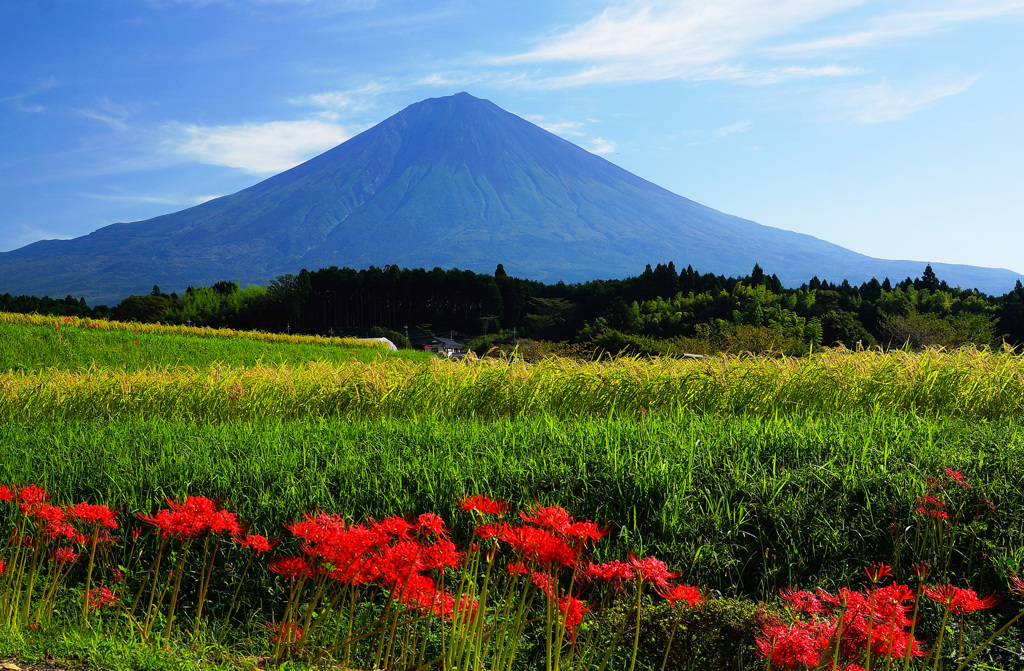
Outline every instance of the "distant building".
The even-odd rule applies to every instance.
[[[435,338],[423,347],[426,350],[447,357],[451,357],[454,355],[462,355],[466,353],[466,345],[450,339],[442,338]]]

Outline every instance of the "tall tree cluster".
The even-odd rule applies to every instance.
[[[787,288],[756,265],[745,278],[700,273],[689,266],[679,271],[672,262],[647,267],[638,277],[573,284],[550,284],[510,277],[500,264],[492,275],[454,269],[407,269],[392,265],[359,270],[335,267],[278,276],[265,287],[245,287],[227,280],[208,287],[190,287],[181,295],[164,293],[156,286],[150,294],[125,298],[118,306],[89,308],[83,300],[0,296],[0,310],[115,318],[270,331],[335,335],[458,333],[460,338],[476,336],[488,342],[505,336],[557,341],[593,343],[605,348],[657,353],[678,350],[729,350],[804,353],[816,347],[841,345],[851,348],[1024,344],[1024,287],[1020,282],[1004,296],[989,296],[976,290],[947,286],[927,265],[919,278],[897,281],[873,279],[858,286],[813,278],[798,288]]]

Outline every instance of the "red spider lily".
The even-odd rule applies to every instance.
[[[531,573],[531,582],[552,599],[557,596],[557,584],[553,576],[547,573],[537,572]]]
[[[789,602],[792,606],[794,610],[810,615],[816,615],[826,612],[827,610],[815,593],[805,590],[795,590],[788,588],[780,590],[780,597]]]
[[[503,529],[499,534],[499,539],[513,548],[524,560],[543,565],[556,564],[564,566],[574,566],[577,561],[577,552],[566,544],[564,540],[556,537],[544,530],[531,527],[517,527]]]
[[[915,562],[911,568],[913,573],[919,580],[923,580],[928,573],[930,569],[929,565],[924,562]]]
[[[269,564],[269,570],[280,575],[286,579],[307,578],[312,576],[316,572],[311,568],[304,557],[291,557],[284,557],[276,559]]]
[[[564,626],[569,631],[574,644],[576,639],[576,632],[578,625],[582,623],[584,614],[589,610],[584,602],[577,598],[572,596],[566,596],[559,599],[558,605],[559,611],[563,617]]]
[[[104,586],[88,591],[88,598],[90,607],[95,609],[104,608],[116,603],[118,597],[116,593]]]
[[[28,485],[19,491],[17,497],[19,507],[23,514],[30,514],[36,507],[49,501],[49,494],[42,488],[35,485]]]
[[[538,527],[543,527],[561,533],[566,533],[569,527],[574,521],[572,517],[560,506],[549,506],[545,507],[538,507],[533,510],[532,514],[522,511],[520,513],[520,517],[528,523]]]
[[[581,521],[575,522],[569,525],[565,532],[567,536],[572,537],[584,542],[588,540],[596,542],[608,534],[608,527],[602,529],[597,527],[596,523],[589,521]]]
[[[500,516],[504,516],[509,510],[509,504],[502,500],[494,500],[482,495],[473,495],[460,502],[460,507],[467,512],[477,511],[483,514],[492,514]]]
[[[15,496],[15,492],[9,488],[5,485],[0,485],[0,501],[7,502],[11,502]]]
[[[971,612],[990,608],[998,603],[998,598],[993,594],[983,598],[978,596],[976,592],[967,588],[961,588],[950,585],[944,585],[935,587],[926,587],[925,593],[928,598],[935,602],[946,606],[949,611],[956,614]]]
[[[659,594],[673,605],[678,601],[683,600],[687,602],[690,607],[698,606],[707,600],[696,586],[677,585],[666,591]]]
[[[943,469],[943,474],[954,481],[960,488],[970,489],[972,488],[960,471],[948,467]]]
[[[477,536],[483,539],[493,538],[499,536],[501,532],[509,528],[505,523],[491,523],[478,526],[475,530]]]
[[[258,556],[264,552],[272,548],[277,543],[269,541],[265,536],[254,534],[248,534],[243,538],[239,533],[234,536],[236,542],[239,546],[252,548]]]
[[[233,534],[241,533],[244,529],[237,519],[234,513],[218,509],[213,501],[204,497],[188,496],[184,502],[177,503],[170,499],[166,499],[170,509],[160,510],[153,516],[138,514],[141,520],[157,527],[164,538],[174,536],[182,540],[195,537],[208,532],[212,533],[227,532]]]
[[[389,536],[395,536],[401,538],[410,538],[410,532],[413,526],[403,518],[391,516],[373,524],[370,527]]]
[[[418,574],[427,569],[424,550],[416,541],[400,541],[383,549],[381,554],[379,566],[382,580],[391,585],[397,585],[408,579],[410,575]]]
[[[211,533],[218,533],[225,532],[232,535],[238,534],[245,531],[246,527],[240,524],[235,513],[223,510],[219,510],[212,513],[208,514],[206,522],[208,529]]]
[[[882,608],[884,603],[900,604],[907,602],[912,602],[914,599],[914,592],[906,585],[894,583],[888,586],[880,588],[875,591],[875,597],[879,602],[878,608]]]
[[[423,549],[423,562],[426,569],[442,569],[448,567],[458,567],[461,563],[463,555],[456,550],[454,543],[447,540],[441,540],[436,543]]]
[[[656,590],[664,591],[669,589],[668,580],[679,576],[677,573],[669,571],[666,563],[654,557],[649,557],[642,559],[638,559],[631,553],[628,564],[634,569],[636,576],[642,580],[648,581],[654,584]]]
[[[507,570],[509,574],[521,574],[523,575],[532,573],[530,569],[526,564],[520,561],[509,562]]]
[[[1009,587],[1011,591],[1021,596],[1024,596],[1024,580],[1014,574],[1013,576],[1010,576],[1009,583]],[[2,573],[1,569],[0,573]]]
[[[345,533],[347,526],[340,516],[320,513],[315,516],[305,515],[305,519],[296,521],[291,524],[285,524],[285,528],[291,531],[293,535],[304,541],[304,548],[317,548],[333,545],[341,534]],[[303,549],[306,553],[317,554],[315,550]]]
[[[442,538],[447,538],[448,534],[444,527],[444,520],[439,516],[433,513],[423,513],[417,519],[416,529],[420,534],[436,536]]]
[[[871,582],[877,584],[883,577],[892,576],[892,567],[881,562],[873,563],[864,569],[867,576]]]
[[[72,563],[76,562],[80,555],[71,548],[69,547],[61,547],[53,550],[50,554],[51,558],[58,563]]]
[[[271,644],[277,645],[278,643],[291,644],[296,642],[301,639],[302,633],[302,629],[292,622],[284,622],[286,623],[275,624],[267,623],[266,626],[270,629],[273,634],[270,640]]]
[[[107,506],[100,504],[91,504],[83,502],[67,508],[67,513],[73,518],[83,523],[97,525],[107,529],[115,529],[119,527],[115,518],[116,513]]]
[[[433,604],[429,606],[429,610],[439,617],[455,619],[457,613],[457,619],[461,622],[470,622],[475,619],[479,606],[479,601],[466,594],[461,595],[458,601],[447,591],[443,592],[437,591],[433,597]]]
[[[785,625],[776,617],[763,624],[761,635],[756,640],[759,653],[783,669],[819,668],[831,660],[843,665],[835,668],[857,668],[857,663],[869,650],[872,655],[902,658],[923,655],[920,643],[911,636],[913,622],[909,616],[907,603],[913,601],[914,595],[907,585],[892,584],[888,586],[857,592],[844,588],[835,595],[819,590],[813,593],[785,589],[780,596],[794,604],[796,611],[810,618]]]
[[[597,580],[611,582],[623,582],[632,580],[635,574],[632,566],[620,560],[612,560],[604,564],[595,564],[591,562],[583,571],[583,575],[590,580]]]
[[[769,659],[773,665],[783,669],[818,668],[822,650],[827,648],[833,628],[826,622],[797,622],[791,625],[784,624],[777,618],[771,618],[762,626],[762,632],[755,639],[758,654]]]
[[[949,520],[950,516],[944,509],[945,503],[942,499],[930,494],[928,494],[918,498],[915,510],[916,513],[927,517],[931,517],[938,520]]]
[[[40,525],[40,529],[46,542],[62,539],[67,539],[79,545],[85,545],[88,541],[88,537],[81,533],[72,525],[62,519],[56,519],[51,522],[48,518]]]

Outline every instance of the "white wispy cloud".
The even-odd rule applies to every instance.
[[[58,82],[55,77],[51,77],[38,81],[29,89],[23,92],[8,96],[0,97],[0,103],[13,103],[14,107],[19,111],[29,113],[39,113],[45,111],[46,107],[38,103],[25,102],[29,98],[58,86]]]
[[[976,81],[977,76],[959,81],[925,85],[915,85],[896,87],[885,81],[870,85],[844,87],[830,92],[825,96],[824,103],[837,117],[866,124],[896,121],[931,107],[941,99],[960,94],[966,90]]]
[[[348,139],[349,135],[341,126],[317,120],[279,121],[258,124],[254,123],[230,126],[204,126],[176,123],[168,125],[166,129],[168,137],[164,142],[164,148],[173,153],[197,162],[240,169],[253,174],[271,174],[288,169]]]
[[[79,115],[102,122],[106,124],[116,131],[123,131],[128,130],[128,118],[132,115],[133,111],[131,108],[117,104],[104,97],[97,101],[96,106],[91,108],[82,108],[75,110]]]
[[[946,29],[957,24],[1015,14],[1024,13],[1024,0],[983,0],[961,1],[936,2],[926,11],[898,13],[872,17],[851,32],[817,38],[772,48],[771,52],[777,55],[814,55],[824,53],[832,54],[838,51],[862,49],[873,45],[920,37]]]
[[[326,91],[290,99],[289,103],[300,106],[314,107],[323,110],[322,117],[333,119],[338,119],[341,113],[354,113],[364,111],[375,107],[380,96],[391,91],[392,87],[381,81],[372,81],[367,84],[353,89]]]
[[[257,6],[266,5],[291,5],[303,7],[319,7],[332,10],[364,10],[371,9],[377,4],[377,0],[146,0],[147,4],[155,8],[161,8],[179,5],[190,5],[198,7],[202,7],[219,4],[232,5],[248,4]]]
[[[756,47],[764,40],[786,34],[801,26],[857,5],[861,0],[702,0],[684,3],[661,0],[633,1],[605,8],[600,14],[578,26],[544,41],[532,50],[492,61],[500,65],[540,63],[577,63],[585,66],[576,73],[556,77],[558,85],[685,78],[702,79],[736,75],[727,67],[721,71],[721,66]]]
[[[51,229],[45,229],[35,226],[22,223],[17,223],[17,231],[9,238],[10,249],[15,249],[42,240],[49,240],[53,239],[64,240],[70,239],[77,236],[75,234]]]
[[[861,67],[826,64],[810,66],[777,64],[778,59],[842,57],[857,49],[938,32],[966,22],[1024,13],[1024,0],[934,0],[922,11],[907,11],[901,6],[895,9],[861,0],[695,0],[684,3],[668,0],[627,0],[609,6],[584,23],[539,41],[531,50],[490,60],[496,66],[536,65],[541,71],[521,75],[527,84],[547,88],[674,79],[697,81],[728,80],[751,84],[773,84],[795,79],[847,77],[865,73]],[[828,34],[838,25],[855,26],[848,33]]]
[[[615,142],[607,140],[601,137],[597,137],[587,143],[586,149],[592,153],[597,154],[608,154],[615,153],[617,147]]]
[[[182,200],[180,199],[163,196],[152,196],[137,194],[103,194],[82,192],[77,195],[90,199],[108,202],[133,203],[177,205],[182,204]]]
[[[749,130],[752,124],[752,121],[744,121],[720,127],[714,131],[714,137],[723,137],[734,134],[743,133]]]
[[[560,135],[581,136],[585,134],[583,130],[583,123],[576,121],[548,122],[543,116],[534,114],[524,114],[523,118],[548,131],[554,134]]]

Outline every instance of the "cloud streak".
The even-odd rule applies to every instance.
[[[770,49],[773,54],[785,56],[810,56],[824,53],[833,54],[838,51],[863,49],[878,44],[917,38],[946,29],[957,24],[1015,14],[1024,13],[1024,0],[996,1],[956,3],[947,7],[918,12],[911,12],[887,15],[873,18],[861,29],[848,33],[799,42]]]
[[[798,79],[847,77],[864,74],[863,68],[826,63],[813,65],[777,64],[780,59],[830,58],[848,56],[849,52],[943,31],[962,23],[1024,13],[1024,0],[937,0],[918,12],[893,12],[859,20],[854,12],[867,4],[864,0],[695,0],[684,3],[661,0],[628,0],[607,7],[588,21],[540,41],[533,48],[517,54],[491,59],[490,64],[504,67],[527,66],[541,69],[523,77],[524,83],[551,88],[675,79],[694,81],[724,80],[756,85],[775,84]],[[858,25],[852,33],[825,35],[835,25]]]
[[[832,92],[826,96],[825,105],[835,111],[836,115],[842,118],[864,124],[870,124],[896,121],[929,108],[944,98],[960,94],[971,86],[978,78],[972,77],[957,82],[896,88],[885,81],[867,86],[848,87]]]
[[[601,155],[602,154],[610,154],[615,153],[617,147],[615,142],[607,140],[601,137],[597,137],[587,143],[586,149],[592,153]]]
[[[19,111],[27,113],[39,113],[45,111],[45,106],[37,103],[27,103],[26,99],[56,87],[58,84],[57,79],[52,76],[38,82],[26,92],[0,98],[0,103],[13,103],[14,107]]]
[[[677,78],[689,79],[738,78],[736,69],[721,66],[749,52],[763,41],[786,34],[806,24],[832,15],[859,4],[859,0],[706,0],[683,3],[660,1],[634,1],[606,8],[597,16],[578,26],[544,41],[532,50],[492,61],[499,65],[566,63],[585,65],[577,73],[556,78],[558,85],[624,81],[643,81]]]
[[[164,142],[165,149],[184,158],[201,163],[230,167],[258,175],[277,173],[290,168],[348,139],[349,135],[341,126],[321,121],[301,120],[214,127],[175,123],[167,127],[169,138]]]

